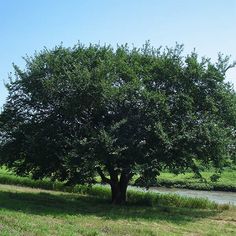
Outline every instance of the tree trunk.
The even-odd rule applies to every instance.
[[[121,204],[125,204],[127,200],[127,188],[129,180],[127,176],[125,174],[121,174],[120,181],[111,181],[111,185],[112,201],[113,204],[117,204],[117,205]]]
[[[103,170],[99,167],[97,167],[97,171],[101,178],[104,183],[110,184],[111,188],[112,198],[112,203],[115,204],[125,204],[127,200],[127,188],[129,181],[132,177],[133,175],[130,171],[129,169],[123,170],[120,175],[120,179],[119,176],[118,178],[119,174],[111,168],[108,168],[109,176],[110,174],[110,179],[109,179],[104,175]]]

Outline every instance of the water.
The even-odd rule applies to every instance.
[[[182,196],[193,197],[203,198],[207,198],[211,201],[213,201],[220,204],[231,204],[236,205],[236,192],[232,192],[214,191],[209,191],[193,190],[185,189],[173,188],[157,187],[153,187],[148,190],[149,191],[151,191],[161,193],[169,193],[178,194]]]

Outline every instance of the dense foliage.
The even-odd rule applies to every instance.
[[[206,165],[210,164],[220,170],[223,166],[232,162],[235,158],[236,104],[235,92],[228,84],[224,82],[226,70],[233,66],[228,63],[229,59],[220,55],[216,64],[205,58],[199,59],[195,52],[183,57],[181,45],[163,50],[153,48],[147,43],[140,49],[136,48],[130,49],[126,46],[121,46],[116,49],[108,46],[91,45],[87,47],[79,44],[72,48],[57,47],[52,50],[45,49],[31,57],[25,58],[26,66],[24,71],[15,66],[15,78],[11,78],[8,85],[9,95],[0,117],[0,152],[1,162],[21,175],[30,174],[35,178],[49,177],[55,179],[65,181],[69,184],[84,183],[93,183],[95,176],[99,174],[103,182],[111,185],[113,203],[125,202],[127,185],[133,175],[138,174],[141,182],[148,186],[164,167],[176,173],[182,173],[191,169],[199,175],[199,164]]]

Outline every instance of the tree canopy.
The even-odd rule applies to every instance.
[[[199,58],[195,51],[184,57],[182,45],[177,45],[173,48],[154,48],[147,43],[141,48],[129,48],[126,44],[115,49],[110,46],[91,45],[87,47],[81,44],[75,45],[72,49],[59,46],[51,50],[45,49],[31,57],[25,57],[26,67],[22,70],[14,64],[15,74],[7,85],[9,94],[0,117],[0,162],[21,175],[31,174],[35,178],[48,177],[52,179],[65,181],[69,184],[85,183],[89,184],[94,183],[95,176],[100,175],[102,181],[111,185],[113,203],[125,202],[127,185],[134,175],[138,175],[140,180],[145,186],[149,186],[151,182],[163,169],[167,168],[175,173],[183,173],[190,169],[199,175],[199,164],[212,165],[218,170],[235,160],[236,104],[235,92],[230,85],[225,82],[225,72],[234,65],[229,64],[229,58],[220,54],[217,62],[213,64],[209,58]]]

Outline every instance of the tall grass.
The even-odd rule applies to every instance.
[[[34,180],[27,177],[20,177],[15,175],[3,169],[0,172],[0,183],[3,184],[23,186],[34,188],[39,188],[49,190],[69,192],[77,193],[86,195],[90,195],[105,199],[110,200],[111,196],[110,187],[108,186],[95,185],[90,187],[89,186],[79,185],[72,187],[65,186],[62,182],[53,182],[47,179],[39,180]],[[211,209],[216,209],[219,205],[215,203],[203,198],[194,198],[186,197],[175,194],[162,194],[146,191],[148,192],[138,191],[140,190],[129,189],[127,195],[129,204],[145,205],[150,206],[159,206],[182,207],[188,208]]]

